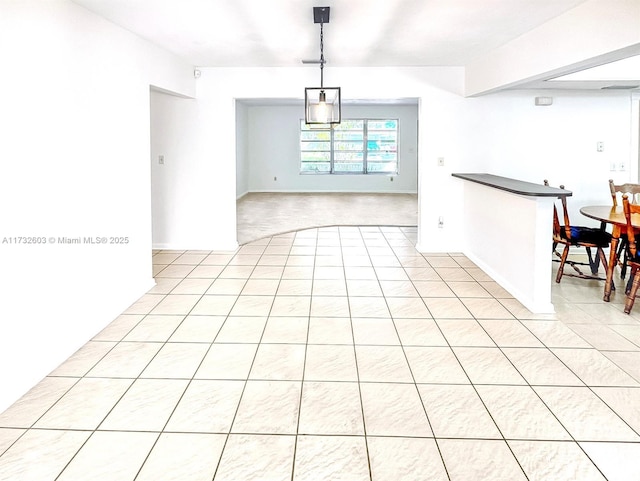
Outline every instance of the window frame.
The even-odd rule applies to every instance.
[[[400,156],[399,155],[399,136],[400,128],[399,123],[399,118],[351,118],[347,119],[342,119],[342,122],[361,121],[363,125],[362,130],[362,141],[359,140],[355,142],[362,142],[362,150],[352,150],[346,152],[351,152],[362,153],[362,169],[357,171],[336,171],[335,166],[341,161],[336,161],[336,153],[345,152],[335,149],[335,144],[344,140],[336,140],[334,133],[340,129],[331,124],[305,124],[304,119],[300,119],[299,134],[299,156],[298,163],[300,175],[376,175],[397,176],[399,173]],[[376,163],[381,161],[372,161],[368,159],[370,151],[369,146],[369,122],[387,122],[389,121],[395,122],[395,152],[395,169],[392,171],[369,171],[368,166],[369,163]],[[328,170],[303,170],[303,166],[305,162],[302,157],[304,152],[329,153]],[[311,131],[320,131],[329,133],[329,140],[307,140],[303,139],[303,133]],[[302,150],[303,142],[328,143],[328,149],[310,150]],[[328,162],[325,160],[319,160],[316,162]],[[315,162],[311,160],[309,162]]]

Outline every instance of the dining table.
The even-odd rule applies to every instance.
[[[618,206],[606,205],[590,205],[580,208],[580,213],[587,217],[612,226],[612,239],[610,245],[610,250],[609,259],[606,272],[603,300],[609,303],[611,292],[613,289],[613,277],[615,268],[618,263],[617,248],[621,234],[626,233],[627,223],[622,204]],[[636,229],[640,229],[640,214],[631,214],[631,224]]]

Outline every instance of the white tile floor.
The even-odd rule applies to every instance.
[[[273,237],[244,246],[235,253],[159,251],[153,254],[157,286],[0,416],[0,480],[189,480],[323,480],[579,481],[602,480],[640,480],[640,306],[629,316],[622,313],[622,295],[604,304],[601,282],[566,278],[552,289],[557,315],[533,316],[463,255],[422,255],[414,249],[416,228],[336,227],[309,230]]]

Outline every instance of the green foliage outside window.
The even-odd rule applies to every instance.
[[[342,173],[359,174],[398,174],[398,119],[379,120],[363,119],[349,119],[343,121],[332,128],[328,125],[324,126],[310,126],[301,121],[300,128],[301,173],[323,173],[338,174]]]

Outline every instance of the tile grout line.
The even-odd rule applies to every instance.
[[[220,452],[220,456],[217,463],[212,480],[214,481],[220,468],[227,445],[231,436],[234,424],[238,414],[249,380],[253,367],[255,363],[263,336],[267,326],[269,315],[266,320],[251,363],[247,372],[247,377],[244,381],[244,385],[239,397],[237,405],[229,426],[228,432]],[[225,324],[231,315],[233,308],[242,294],[242,289],[236,299],[233,305],[230,309],[225,322]],[[258,264],[259,260],[257,261],[252,270],[253,273]],[[243,287],[248,283],[250,276],[248,276]],[[270,308],[272,308],[275,301],[275,295]],[[240,253],[241,247],[236,253],[237,256]],[[260,254],[260,259],[264,254],[264,249],[262,254]],[[224,322],[220,329],[224,326]]]
[[[426,409],[424,401],[418,387],[413,370],[410,363],[403,343],[399,333],[393,316],[391,314],[391,321],[393,325],[401,347],[403,354],[406,363],[412,378],[414,388],[422,406],[422,408],[430,430],[433,436],[434,442],[444,470],[448,479],[451,480],[451,476],[443,455],[441,447],[433,427],[432,422]],[[415,290],[415,285],[408,273],[407,276]],[[428,312],[431,314],[431,312],[423,301]],[[403,265],[398,258],[401,266]],[[385,304],[386,302],[386,295],[385,297]]]
[[[246,384],[249,380],[250,373],[257,356],[257,353],[260,345],[262,345],[266,329],[268,325],[268,321],[270,316],[269,314],[265,323],[264,329],[263,327],[261,338],[256,349],[256,352],[253,359],[252,365],[249,370],[249,374],[247,374],[247,378],[245,381],[245,386],[246,388]],[[616,410],[611,407],[601,398],[593,391],[594,386],[593,385],[589,385],[585,383],[584,387],[588,387],[594,395],[610,409],[614,412],[614,414],[618,417],[633,430],[629,425]],[[306,361],[306,356],[308,344],[309,336],[309,328],[311,317],[309,312],[309,315],[307,319],[307,341],[305,344],[305,358],[303,364],[303,373],[301,381],[301,383],[304,383],[304,376]],[[550,349],[545,343],[541,341],[543,346],[539,348],[542,349],[547,349],[547,350],[552,352],[554,355],[566,368],[580,379],[580,376],[577,376],[562,360],[558,358],[555,352],[551,351],[551,347]],[[516,372],[520,373],[520,372],[508,356],[504,353],[503,348],[509,347],[496,344],[496,346],[500,351],[508,360],[516,371]],[[533,387],[538,385],[534,385],[530,384],[528,380],[522,376],[525,380],[526,384],[529,388],[533,389],[536,394],[541,401],[555,417],[555,413],[549,409],[544,402],[540,397]],[[600,442],[607,443],[605,442],[618,443],[633,444],[637,444],[637,442],[629,441],[599,441],[596,439],[592,441],[579,441],[582,442]],[[353,320],[351,317],[350,312],[349,315],[351,322],[351,334],[353,342],[354,350],[354,355],[355,353],[355,347],[356,349],[355,340],[355,336],[353,324]],[[119,341],[118,341],[112,346],[111,350],[107,351],[107,354],[105,354],[92,366],[96,367],[94,366],[99,363],[114,347],[123,341],[124,337]],[[54,405],[58,403],[63,397],[67,395],[70,390],[74,388],[73,387],[77,385],[77,383],[76,383],[70,387],[65,393],[61,395]],[[302,391],[302,385],[301,387],[301,391],[299,403],[298,421],[298,425],[299,427],[301,409]],[[156,357],[162,348],[162,346],[151,359],[147,364],[146,367],[142,369],[141,373],[143,372]],[[480,323],[478,319],[473,316],[472,318],[476,321],[487,334],[493,341],[493,339],[489,334],[485,327]],[[501,432],[502,437],[504,441],[511,441],[515,440],[516,441],[526,441],[530,439],[513,439],[509,438],[509,439],[504,438],[504,436]],[[577,441],[575,441],[575,438],[569,433],[572,439],[563,442],[581,444]],[[84,378],[91,379],[92,377],[87,376],[88,372],[93,368],[89,368],[89,370],[80,378],[79,378],[78,382],[82,379]],[[142,318],[135,326],[130,329],[133,329],[149,315],[150,315],[150,313],[146,313]],[[359,389],[361,400],[360,398],[361,404],[362,413],[363,419],[363,423],[364,421],[364,414],[361,394],[361,390]],[[396,331],[396,334],[399,338],[399,333],[392,316],[391,318],[392,322],[394,323],[394,327]],[[218,335],[220,330],[226,321],[229,317],[230,311],[227,315],[225,320],[218,331],[218,334],[216,334],[216,338]],[[170,343],[169,338],[170,340],[171,334],[168,339],[162,342],[163,347],[164,346]],[[41,429],[40,428],[36,428],[32,426],[25,431],[26,433],[28,430],[32,430],[36,431]],[[212,345],[215,341],[215,337],[213,341],[209,343],[209,349],[207,349],[207,354],[211,348]],[[515,320],[517,320],[520,324],[521,325],[523,324],[521,319],[514,315]],[[584,450],[582,450],[583,454],[595,465],[591,459],[586,453]],[[78,451],[79,452],[89,439],[91,436],[88,437]],[[63,377],[75,378],[75,376],[54,376],[52,377],[56,377],[65,378]],[[371,476],[372,474],[370,460],[369,461],[369,475]],[[534,337],[538,338],[527,326],[523,326],[527,329],[529,330]],[[623,371],[625,371],[622,367],[618,366],[615,362],[611,361],[616,366]],[[238,405],[236,409],[236,415],[239,408],[241,397],[239,401],[238,400]],[[182,324],[185,320],[187,316],[185,316],[182,320],[178,326],[182,325]],[[132,383],[141,378],[140,376],[139,376],[132,380]],[[448,340],[447,341],[448,346],[449,344],[449,349],[453,351],[452,347]],[[483,384],[475,384],[471,383],[472,387],[473,385],[475,391],[475,386],[479,386]],[[72,429],[61,429],[61,431],[75,431]],[[222,454],[225,450],[223,449],[220,454],[220,456],[219,463],[222,458]],[[484,404],[484,401],[480,397],[476,389],[476,394]],[[457,438],[450,438],[443,437],[439,439],[459,439]],[[249,277],[245,279],[245,287],[248,280],[249,282],[250,277]],[[404,352],[404,345],[400,339],[400,344],[402,347]],[[415,377],[413,380],[413,384],[417,387],[417,383],[415,381]],[[174,408],[174,409],[173,413],[180,402],[180,399]],[[595,351],[603,353],[599,349],[593,348]],[[464,368],[458,359],[458,365],[459,363],[461,367],[464,371]],[[358,378],[358,386],[360,387],[361,383],[360,379]],[[164,428],[159,432],[159,436],[164,432]],[[195,373],[194,375],[189,382],[189,383],[194,380],[195,376]],[[492,294],[492,298],[497,299],[500,304],[502,304],[499,299],[495,298]],[[272,310],[273,308],[273,302],[275,302],[275,297],[277,296],[274,296],[274,300],[271,305]],[[49,407],[45,413],[49,411],[53,406],[53,405]],[[241,292],[236,299],[236,303],[241,295]],[[147,455],[148,456],[151,452],[153,449],[153,445],[152,447]],[[173,330],[173,334],[179,328],[177,327]],[[187,387],[183,393],[182,395],[183,397],[189,384],[187,384]],[[231,429],[229,429],[229,433],[227,433],[227,440],[229,436]],[[201,366],[204,359],[204,356],[199,365]],[[439,326],[437,326],[443,336],[444,336]],[[406,357],[406,351],[405,354],[405,359],[408,364],[408,360]],[[296,343],[281,343],[284,344],[298,344]],[[184,251],[182,255],[187,253],[190,251]],[[504,306],[510,313],[510,309],[505,306]],[[282,275],[281,275],[279,283],[282,281]],[[108,432],[112,430],[103,430],[104,432]],[[385,297],[385,303],[386,301],[386,297],[383,292],[383,297]],[[397,255],[394,250],[394,254],[395,254],[397,258],[399,256]],[[16,440],[8,449],[15,444]],[[343,272],[345,267],[343,262]],[[365,443],[366,441],[366,431],[365,433]],[[159,437],[155,439],[157,443]],[[520,464],[520,462],[517,457],[518,464]],[[253,270],[257,267],[256,263]],[[169,295],[169,293],[168,292],[165,296],[165,297]],[[423,404],[423,409],[425,409],[424,402]],[[171,418],[171,414],[168,419],[169,421]],[[435,432],[433,438],[435,441]],[[117,404],[122,398],[115,403]],[[345,277],[345,285],[346,283],[346,275]],[[92,431],[95,433],[97,429]],[[367,449],[367,457],[368,455],[368,447]],[[181,295],[179,294],[171,294],[174,295]],[[557,441],[555,440],[547,440],[550,441]],[[596,464],[596,467],[599,471],[599,469]],[[201,297],[205,295],[206,294],[202,294]],[[234,421],[232,419],[232,426]],[[62,473],[62,472],[58,475],[59,477]],[[347,295],[348,299],[349,298],[351,297]],[[409,365],[410,370],[411,370],[411,366]],[[488,412],[488,410],[485,405],[485,410],[486,408]],[[86,431],[84,430],[77,430],[80,431]],[[298,435],[299,434],[296,434],[296,439]],[[131,333],[131,330],[127,331]],[[539,441],[537,438],[535,441]],[[295,460],[295,454],[294,456],[294,462]],[[293,478],[293,472],[292,474],[292,480]],[[626,351],[620,351],[623,352],[628,352]],[[359,371],[356,372],[358,372],[358,376],[359,376]],[[493,384],[487,384],[490,385],[495,385]],[[576,333],[576,335],[578,335],[579,336],[580,335]],[[226,440],[225,442],[225,447],[226,445]],[[444,459],[443,461],[442,459],[443,463],[444,465]],[[129,432],[127,431],[122,431],[125,432]],[[387,436],[390,437],[394,437],[392,436]],[[402,437],[406,437],[404,436],[399,436]],[[465,438],[460,438],[463,439],[467,439]],[[185,278],[183,280],[187,278],[185,276]],[[171,290],[175,289],[175,287]],[[206,354],[205,352],[205,356],[206,358]],[[466,372],[465,370],[465,374],[466,376]],[[413,377],[413,373],[412,371],[412,375]],[[149,378],[145,378],[143,379],[147,379]],[[405,383],[401,383],[399,384],[403,384]],[[610,386],[606,386],[604,387],[608,387]],[[243,388],[243,392],[244,394],[244,390]],[[428,420],[428,416],[427,414],[427,418]],[[166,424],[165,422],[165,426],[166,428]],[[445,468],[446,470],[446,466],[445,464]],[[263,254],[261,255],[264,255],[264,251]],[[491,416],[490,412],[489,415]],[[317,249],[317,244],[316,247]],[[315,266],[315,261],[314,264]],[[411,279],[410,280],[413,282]],[[126,333],[125,336],[126,338]],[[446,341],[446,336],[445,339]],[[372,344],[375,345],[377,344]],[[561,348],[556,348],[559,349]],[[454,355],[455,357],[455,352]],[[356,361],[357,363],[357,358]],[[357,365],[356,368],[357,370]],[[197,373],[197,368],[196,371]],[[164,379],[166,378],[161,378]],[[545,386],[547,385],[542,385]],[[426,415],[426,410],[425,413]],[[235,415],[234,418],[235,420]],[[146,432],[148,431],[143,431]],[[155,447],[155,442],[154,445]],[[514,456],[515,458],[515,453]],[[526,477],[526,472],[525,475]]]
[[[359,365],[355,339],[355,335],[353,327],[353,320],[351,316],[351,306],[346,276],[346,270],[344,265],[343,268],[343,273],[345,277],[345,287],[347,290],[347,300],[349,308],[349,322],[351,330],[351,334],[353,345],[353,352],[356,371],[357,381],[361,412],[363,427],[363,433],[365,446],[365,450],[367,458],[367,469],[368,467],[369,480],[372,480],[373,476],[371,465],[371,459],[368,440],[367,429],[367,423],[364,408],[364,403],[362,393]],[[358,229],[361,235],[362,237],[362,232]],[[366,247],[366,241],[365,243],[365,249]],[[363,236],[362,239],[364,241]]]
[[[316,245],[314,251],[314,259],[311,280],[311,293],[309,303],[309,312],[307,318],[307,329],[304,353],[302,378],[300,384],[300,393],[298,401],[298,413],[297,417],[295,439],[291,465],[291,481],[294,481],[296,461],[297,457],[298,441],[300,434],[300,420],[302,413],[302,404],[304,389],[304,381],[306,369],[307,357],[308,350],[310,325],[312,304],[313,302],[313,290],[315,278],[314,274],[316,266],[317,240],[317,231],[316,233]],[[295,236],[294,238],[294,244],[295,242]]]

